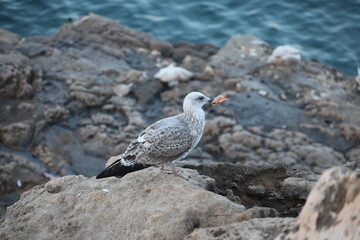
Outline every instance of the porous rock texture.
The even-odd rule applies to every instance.
[[[194,230],[191,234],[185,237],[184,240],[234,240],[238,239],[255,240],[265,240],[274,239],[281,233],[282,229],[294,223],[294,218],[261,218],[259,219],[254,219],[233,224],[224,226],[211,228],[199,229]]]
[[[298,218],[295,225],[287,228],[276,240],[287,240],[316,239],[322,240],[329,239],[340,239],[345,240],[360,239],[360,171],[350,171],[349,169],[340,167],[327,170],[316,184],[308,197],[307,201]]]
[[[359,239],[360,235],[359,221],[360,201],[360,170],[353,171],[347,168],[341,167],[336,167],[325,171],[310,193],[308,197],[305,205],[297,219],[291,218],[266,218],[246,220],[234,224],[209,228],[197,229],[183,239],[191,240],[200,239],[198,240],[251,239],[262,240],[262,239],[291,240],[316,239],[322,240],[353,239]]]
[[[206,190],[214,183],[211,178],[199,175],[195,170],[182,169],[181,173],[189,178],[189,181],[173,175],[163,174],[159,169],[151,168],[142,171],[129,174],[123,178],[110,178],[99,180],[82,176],[68,176],[52,180],[45,184],[35,187],[22,195],[20,200],[11,207],[1,224],[0,237],[2,239],[102,239],[180,239],[192,232],[194,228],[216,226],[235,222],[238,217],[245,211],[245,207],[231,201],[226,198]]]

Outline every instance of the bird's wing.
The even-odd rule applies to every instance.
[[[135,163],[149,164],[156,165],[171,161],[179,158],[184,154],[188,152],[192,149],[194,141],[194,135],[192,135],[191,131],[185,124],[181,123],[176,118],[168,120],[168,119],[159,121],[150,126],[143,131],[138,138],[131,143],[125,152],[121,155],[124,160]]]

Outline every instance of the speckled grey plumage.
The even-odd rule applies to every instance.
[[[205,114],[202,108],[204,104],[210,101],[210,98],[198,92],[192,92],[185,97],[183,105],[184,112],[178,115],[160,120],[145,129],[136,140],[131,143],[123,154],[112,158],[108,161],[107,166],[103,173],[107,171],[109,173],[112,168],[116,168],[123,172],[121,175],[126,175],[125,167],[130,168],[129,172],[134,171],[139,169],[132,170],[133,166],[141,164],[145,166],[156,165],[161,165],[176,160],[185,158],[195,147],[199,142],[201,138],[205,124]],[[116,172],[110,174],[116,176]],[[100,174],[97,178],[102,178]]]

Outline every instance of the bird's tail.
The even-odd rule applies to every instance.
[[[129,173],[134,172],[151,166],[153,165],[141,164],[137,164],[137,163],[130,165],[125,165],[121,163],[125,161],[120,158],[119,157],[116,161],[112,160],[112,162],[111,164],[107,164],[106,168],[98,175],[97,174],[96,179],[99,179],[114,176],[118,177],[122,177]]]

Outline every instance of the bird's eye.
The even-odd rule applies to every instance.
[[[204,96],[200,96],[199,98],[198,96],[198,100],[203,100],[204,98]]]

